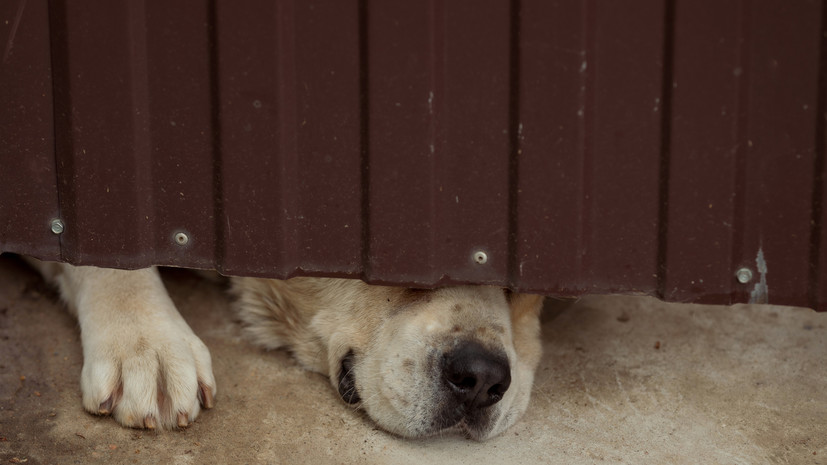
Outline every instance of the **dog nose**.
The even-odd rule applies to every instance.
[[[444,359],[443,376],[449,388],[455,395],[458,401],[470,408],[484,408],[499,402],[509,387],[511,381],[510,368],[505,354],[492,352],[475,341],[463,342],[446,355]]]

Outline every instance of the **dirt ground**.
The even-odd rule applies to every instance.
[[[593,296],[574,302],[549,301],[543,323],[544,357],[538,372],[531,405],[523,420],[498,438],[482,443],[452,436],[407,441],[377,430],[364,415],[346,406],[323,377],[303,371],[284,352],[264,352],[244,342],[221,285],[183,270],[164,270],[165,283],[184,317],[211,350],[219,390],[214,409],[204,412],[187,430],[159,433],[121,428],[108,418],[89,415],[81,408],[79,386],[82,357],[77,324],[62,308],[55,293],[16,257],[0,256],[0,463],[53,464],[88,463],[367,463],[518,463],[827,464],[827,315],[798,308],[741,305],[732,307],[668,304],[646,297]]]

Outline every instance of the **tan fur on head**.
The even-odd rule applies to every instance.
[[[486,286],[461,286],[430,290],[367,285],[357,280],[314,278],[296,278],[286,281],[245,278],[232,280],[239,313],[252,340],[263,347],[289,349],[305,367],[328,376],[345,400],[359,404],[377,424],[389,431],[407,437],[426,436],[449,430],[458,430],[476,439],[485,439],[500,433],[516,421],[527,407],[535,370],[540,357],[539,318],[542,296],[505,293],[501,288]],[[457,401],[461,386],[447,380],[446,371],[462,371],[466,366],[483,364],[483,373],[511,376],[491,386],[491,406],[477,399]],[[493,362],[478,361],[480,354],[490,355]]]

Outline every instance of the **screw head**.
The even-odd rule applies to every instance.
[[[58,235],[63,233],[65,229],[65,226],[62,220],[58,218],[56,218],[51,220],[50,227],[51,230],[54,234]]]
[[[476,263],[480,264],[484,264],[487,262],[488,258],[487,254],[482,251],[478,251],[473,254],[473,259]]]
[[[742,284],[746,284],[750,282],[753,277],[753,273],[750,269],[746,267],[742,267],[736,271],[735,275],[738,282]]]
[[[186,245],[189,241],[189,238],[187,234],[183,232],[178,232],[174,234],[174,240],[178,245],[182,246]]]

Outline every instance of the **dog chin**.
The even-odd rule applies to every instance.
[[[490,412],[476,412],[476,414],[464,414],[461,418],[448,421],[442,414],[435,414],[430,427],[422,429],[414,428],[401,428],[397,425],[389,425],[374,419],[377,424],[385,430],[402,437],[414,439],[447,436],[461,436],[471,440],[484,441],[497,435],[510,425],[499,425],[496,420],[503,411],[490,406]]]
[[[475,415],[464,414],[461,419],[451,424],[436,428],[432,431],[424,433],[419,437],[427,437],[451,435],[462,436],[473,440],[482,441],[498,434],[492,428],[493,423],[489,420],[491,412],[485,412],[481,418],[480,411]]]

